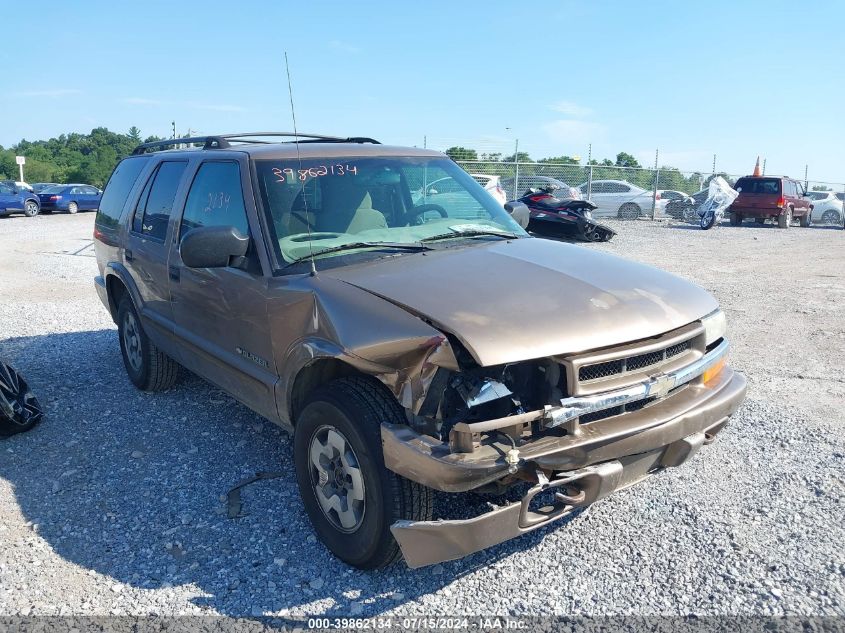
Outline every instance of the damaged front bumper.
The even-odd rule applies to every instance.
[[[708,376],[726,356],[727,345],[703,356],[694,371],[684,367],[684,373],[647,382],[643,390],[657,399],[640,409],[582,425],[577,417],[595,410],[588,404],[596,398],[566,399],[559,408],[466,425],[469,440],[457,443],[466,450],[456,451],[456,442],[446,443],[399,425],[381,425],[386,467],[403,476],[435,489],[451,492],[469,491],[517,472],[520,477],[536,482],[523,499],[470,520],[417,522],[399,521],[391,529],[411,568],[465,556],[530,531],[638,481],[658,469],[680,465],[720,431],[745,398],[746,380],[727,366]],[[553,432],[519,444],[517,468],[509,457],[511,444],[489,439],[508,430],[518,438],[517,430],[538,420]],[[531,510],[532,499],[541,492],[562,487],[550,509]],[[633,395],[628,388],[626,397],[636,399],[643,394]],[[614,400],[612,395],[600,407]],[[487,440],[478,441],[486,433]]]
[[[698,432],[671,444],[664,449],[638,455],[633,455],[572,471],[561,473],[551,481],[538,469],[537,474],[538,481],[521,500],[468,520],[434,521],[398,521],[391,526],[392,534],[399,544],[408,567],[415,568],[455,559],[493,546],[539,528],[576,510],[643,479],[662,467],[681,465],[706,442],[707,432]],[[554,491],[554,499],[550,504],[540,507],[531,505],[537,495],[547,491]]]

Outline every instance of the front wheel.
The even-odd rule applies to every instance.
[[[29,430],[35,426],[43,417],[43,410],[37,399],[24,379],[10,366],[0,362],[0,437],[11,435]]]
[[[71,214],[75,214],[79,211],[77,202],[73,202],[73,201],[69,203],[68,208],[68,212]]]
[[[811,218],[811,211],[808,210],[807,213],[799,218],[799,223],[801,227],[805,228],[810,227],[811,223],[812,223]]]
[[[708,210],[701,217],[699,222],[700,226],[703,230],[708,230],[714,226],[715,220],[715,214],[712,210]]]
[[[24,215],[28,217],[34,217],[38,215],[40,210],[38,204],[31,200],[30,200],[25,203],[24,210]]]
[[[382,422],[405,424],[407,419],[397,401],[374,379],[366,377],[346,377],[331,382],[317,389],[309,398],[297,420],[294,435],[294,457],[298,486],[308,516],[319,538],[333,554],[348,564],[364,569],[383,568],[399,558],[400,550],[389,528],[397,520],[430,520],[433,512],[433,491],[388,470],[384,464],[380,427]]]
[[[171,387],[178,377],[179,365],[173,360],[158,349],[149,339],[143,329],[139,317],[128,294],[121,300],[118,311],[118,331],[121,350],[126,371],[131,381],[138,389],[148,392],[162,391]]]

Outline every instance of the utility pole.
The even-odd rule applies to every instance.
[[[805,164],[804,183],[804,188],[806,192],[809,188],[808,185],[808,166],[809,165]]]
[[[515,139],[515,144],[514,157],[515,167],[514,190],[514,198],[518,197],[519,185],[519,172],[518,149],[518,139]]]
[[[172,138],[175,139],[176,137],[176,128],[175,121],[172,121]]]
[[[592,147],[591,143],[589,144],[588,145],[588,151],[587,164],[589,165],[591,162],[591,151]]]
[[[712,170],[712,174],[715,174],[716,172],[716,154],[714,154],[713,157]]]
[[[762,175],[765,175],[766,173],[766,164],[767,160],[768,159],[764,158],[762,170]]]

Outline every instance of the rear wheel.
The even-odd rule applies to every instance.
[[[78,205],[77,203],[72,201],[68,205],[68,212],[72,214],[76,214],[78,211]]]
[[[37,203],[29,199],[25,204],[24,209],[24,215],[28,217],[33,217],[39,214],[39,207]]]
[[[619,208],[618,215],[619,219],[626,220],[635,220],[639,217],[641,213],[641,209],[637,204],[633,203],[625,203]]]
[[[740,213],[734,212],[733,211],[730,215],[730,223],[734,226],[738,226],[742,224],[743,219]]]
[[[840,216],[838,212],[834,210],[830,209],[823,213],[821,220],[823,224],[830,225],[836,225],[840,224]]]
[[[318,536],[334,555],[351,565],[364,569],[385,567],[399,558],[400,550],[389,528],[397,520],[431,520],[434,491],[393,473],[384,466],[380,427],[382,422],[406,424],[404,412],[394,398],[374,379],[366,377],[346,377],[331,382],[317,389],[309,398],[297,420],[294,437],[294,456],[298,485],[306,511]]]
[[[778,216],[778,227],[782,229],[786,229],[790,227],[792,222],[792,209],[788,207],[789,208],[784,209],[780,216]]]
[[[179,366],[176,362],[159,350],[149,339],[143,330],[139,317],[128,294],[121,301],[118,311],[118,331],[121,350],[126,371],[133,384],[142,391],[152,392],[165,390],[171,387],[178,377]]]

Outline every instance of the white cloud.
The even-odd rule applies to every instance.
[[[228,112],[232,113],[239,112],[245,112],[248,110],[241,106],[229,104],[208,103],[198,102],[179,102],[154,99],[139,97],[130,97],[119,100],[123,103],[131,105],[158,107],[165,106],[180,108],[196,109],[220,112]]]
[[[124,103],[132,105],[142,105],[159,106],[164,105],[165,102],[158,100],[146,98],[138,97],[131,97],[120,100]]]
[[[591,109],[580,105],[574,102],[565,100],[561,100],[550,106],[550,109],[570,117],[581,118],[590,116],[593,113]]]
[[[53,89],[51,90],[40,90],[16,92],[14,96],[23,97],[35,97],[56,98],[66,96],[82,94],[82,91],[77,89]]]
[[[246,108],[240,106],[225,104],[215,104],[193,103],[188,103],[187,106],[198,109],[222,112],[245,112]]]
[[[576,145],[582,146],[590,143],[594,143],[605,136],[607,129],[605,126],[598,123],[571,119],[560,119],[546,124],[542,126],[543,132],[548,136],[550,140],[569,146]]]
[[[329,46],[334,49],[349,53],[358,53],[362,50],[360,48],[349,44],[340,40],[332,40],[329,42]]]

